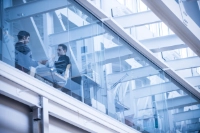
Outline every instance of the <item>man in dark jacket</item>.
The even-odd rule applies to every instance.
[[[69,78],[69,72],[71,65],[70,59],[69,58],[66,54],[67,50],[67,46],[63,44],[59,44],[57,49],[57,53],[59,57],[58,59],[59,60],[55,62],[55,66],[58,73],[62,74],[66,79]]]
[[[57,53],[59,58],[58,57],[58,61],[55,61],[54,64],[55,67],[57,72],[58,73],[63,76],[66,81],[65,84],[67,83],[67,79],[69,78],[69,75],[71,64],[69,57],[66,54],[67,50],[67,46],[63,44],[59,44],[57,49]],[[63,92],[65,90],[63,89],[65,85],[56,83],[55,83],[52,85],[56,88],[61,88]]]
[[[27,45],[29,42],[30,34],[26,31],[19,31],[18,36],[17,34],[18,40],[18,41],[15,45],[15,68],[16,68],[28,74],[29,74],[30,70],[31,65],[32,67],[36,67],[38,64],[38,62],[32,60],[32,56],[31,51],[29,47]],[[39,62],[42,63],[46,63],[43,61]]]

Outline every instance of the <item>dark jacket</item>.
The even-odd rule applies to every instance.
[[[29,73],[30,69],[31,66],[35,67],[37,66],[37,62],[32,60],[32,57],[30,48],[26,45],[20,42],[17,42],[15,45],[15,67],[18,69],[27,73]]]
[[[58,59],[59,60],[55,62],[55,66],[58,73],[63,74],[65,71],[68,64],[71,64],[69,57],[65,55],[61,55]]]

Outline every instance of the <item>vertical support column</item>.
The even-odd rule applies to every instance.
[[[82,77],[81,82],[81,97],[83,104],[84,102],[84,90],[83,86],[84,82],[83,79],[84,81],[84,77]]]
[[[33,129],[33,133],[42,133],[42,129],[41,126],[42,128],[41,118],[42,120],[41,116],[42,118],[41,113],[41,108],[37,107],[33,107],[32,117]]]
[[[41,97],[42,109],[42,133],[49,133],[49,114],[48,111],[49,113],[48,106],[48,99],[44,97]]]
[[[51,12],[52,13],[47,13],[43,14],[43,26],[44,32],[43,30],[44,36],[44,44],[46,45],[48,57],[49,59],[49,65],[52,66],[54,62],[52,59],[53,55],[54,57],[54,52],[52,47],[50,47],[50,43],[51,44],[49,39],[49,35],[53,33],[54,33],[54,29],[53,18],[53,13]]]
[[[132,4],[133,10],[132,8],[133,13],[137,13],[138,11],[137,0],[132,0]]]
[[[49,113],[48,108],[48,99],[44,97],[41,97],[41,100],[40,100],[42,108],[37,107],[33,107],[33,112],[31,112],[32,118],[33,129],[33,133],[49,133],[49,115],[48,111]]]
[[[41,100],[40,100],[42,108],[37,107],[33,107],[33,112],[31,113],[32,115],[33,131],[33,133],[49,133],[49,116],[48,103],[48,99],[44,97],[41,97]]]

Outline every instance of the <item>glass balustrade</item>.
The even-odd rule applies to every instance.
[[[200,115],[199,106],[199,102],[178,83],[153,63],[125,41],[111,29],[89,12],[73,0],[66,0],[62,6],[58,4],[52,5],[53,1],[49,0],[43,1],[29,1],[29,4],[21,2],[17,3],[13,0],[4,6],[4,13],[8,15],[3,17],[2,52],[2,61],[7,63],[16,68],[16,61],[20,67],[28,71],[20,70],[52,86],[62,93],[65,93],[109,116],[139,131],[146,133],[151,133],[188,132],[195,128],[198,128]],[[26,31],[30,33],[30,41],[26,45],[23,38],[20,43],[21,49],[16,48],[16,43],[20,41],[18,39],[19,35],[19,31]],[[10,12],[21,8],[25,13],[27,8],[33,8],[29,13],[28,17],[22,16],[16,19]],[[32,62],[27,65],[27,62],[19,64],[20,60],[27,60]],[[38,8],[31,7],[30,3],[40,5]],[[60,43],[67,47],[66,50]],[[44,4],[47,8],[43,9]],[[58,3],[64,1],[58,0]],[[14,1],[16,5],[12,4]],[[32,58],[30,57],[32,52]]]

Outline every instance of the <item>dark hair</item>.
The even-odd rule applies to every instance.
[[[26,37],[30,36],[30,33],[26,31],[19,31],[18,36],[17,34],[18,40],[22,40],[24,38],[22,37]]]
[[[61,46],[63,50],[65,50],[67,53],[67,46],[64,44],[60,44],[57,46]]]

